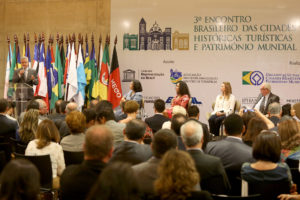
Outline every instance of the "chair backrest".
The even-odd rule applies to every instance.
[[[0,173],[1,173],[3,169],[8,162],[6,158],[5,152],[4,151],[0,151]]]
[[[249,195],[254,194],[261,194],[264,200],[265,199],[277,199],[277,196],[281,194],[289,194],[290,192],[290,182],[285,180],[283,181],[271,181],[273,182],[265,181],[256,181],[252,183],[249,183],[248,181],[248,193]]]
[[[77,152],[63,151],[64,153],[65,162],[66,166],[73,164],[78,164],[82,163],[84,157],[84,153],[82,152]]]
[[[293,159],[287,158],[285,162],[286,162],[287,165],[291,168],[298,168],[299,166],[299,160],[295,160]]]
[[[240,108],[241,108],[241,104],[240,101],[236,100],[235,103],[234,110],[235,112],[239,112]]]
[[[26,159],[33,163],[36,166],[40,173],[40,182],[41,188],[51,189],[52,187],[52,178],[53,180],[52,173],[52,168],[50,156],[48,153],[48,155],[34,156],[29,156],[16,153],[15,152],[15,157],[17,158],[21,158]]]
[[[230,170],[226,169],[226,173],[231,186],[231,188],[229,194],[235,196],[240,196],[241,194],[241,188],[242,184],[241,180],[242,182],[240,175],[240,171],[238,170]]]
[[[255,195],[243,196],[235,196],[219,195],[212,195],[213,199],[216,200],[262,200],[262,196],[259,194],[253,194]]]
[[[12,150],[11,145],[10,143],[0,143],[0,151],[3,151],[5,154],[6,161],[9,162],[11,159]]]
[[[300,192],[300,180],[299,163],[300,161],[298,160],[296,160],[288,158],[287,157],[286,161],[285,161],[290,168],[292,177],[293,183],[297,184],[297,190],[299,194]]]

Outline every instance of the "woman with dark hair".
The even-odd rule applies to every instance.
[[[96,182],[91,190],[87,200],[136,200],[140,199],[140,192],[134,171],[128,163],[116,162],[110,165],[104,169]]]
[[[53,184],[54,189],[59,187],[59,180],[56,176],[60,176],[65,168],[65,164],[63,152],[61,145],[59,144],[60,138],[58,130],[52,120],[44,119],[39,125],[37,129],[36,135],[36,139],[31,141],[28,145],[25,151],[25,155],[29,155],[33,156],[40,155],[50,155],[51,162],[52,166]]]
[[[40,176],[38,171],[36,167],[30,162],[26,160],[22,159],[17,159],[11,161],[6,165],[1,174],[0,181],[0,200],[35,200],[39,199],[38,196],[40,189]]]
[[[286,161],[287,158],[295,160],[300,160],[300,129],[299,124],[296,120],[290,119],[283,121],[279,123],[278,130],[279,136],[280,134],[282,149],[282,159]]]
[[[221,94],[216,97],[216,99],[214,109],[211,116],[208,121],[209,121],[210,132],[217,136],[219,135],[219,130],[222,122],[225,118],[225,117],[234,112],[235,102],[235,98],[233,94],[232,96],[232,91],[231,84],[228,82],[223,82],[221,86]]]
[[[245,143],[251,147],[256,138],[259,133],[263,130],[268,130],[268,128],[266,124],[261,118],[257,117],[254,117],[249,121],[247,131],[243,137],[242,140],[243,138],[244,143]]]
[[[182,81],[180,81],[176,83],[176,95],[172,100],[171,108],[177,105],[181,106],[187,109],[190,97],[191,97],[190,94],[189,89],[186,83]]]
[[[163,157],[159,165],[158,170],[158,177],[154,184],[155,192],[158,196],[152,199],[171,200],[184,200],[201,199],[203,200],[208,199],[212,199],[209,193],[205,191],[200,191],[199,185],[200,179],[199,175],[196,169],[194,161],[190,155],[186,152],[178,150],[169,150]]]
[[[142,86],[139,80],[133,80],[130,85],[130,90],[127,94],[126,93],[123,97],[121,101],[123,102],[127,100],[132,100],[136,101],[141,107],[143,98],[142,91],[143,91]]]
[[[277,182],[286,182],[287,186],[282,184],[282,188],[291,188],[291,173],[289,168],[286,163],[278,163],[280,159],[281,149],[281,141],[279,136],[275,132],[269,131],[262,131],[257,137],[253,144],[253,152],[252,150],[253,158],[257,161],[253,163],[244,163],[241,170],[241,175],[242,179],[247,182],[243,182],[244,185],[250,184],[255,185],[266,183],[269,184],[273,182],[274,184]],[[274,199],[279,195],[275,189],[274,193],[262,194],[265,199]],[[267,195],[267,198],[263,195]],[[271,195],[274,198],[270,198]]]

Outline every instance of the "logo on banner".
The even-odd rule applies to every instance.
[[[191,103],[194,104],[199,104],[197,105],[202,104],[202,102],[197,100],[197,98],[195,97],[191,97],[192,99]],[[168,97],[166,101],[166,103],[171,103],[171,102],[174,97]]]
[[[258,71],[243,71],[242,73],[242,77],[243,85],[260,85],[262,84],[264,80],[264,76],[262,72]]]
[[[122,82],[130,82],[134,80],[135,80],[135,71],[130,69],[126,69],[128,70],[124,70],[123,73],[123,78]]]
[[[176,69],[175,68],[174,72],[172,68],[170,71],[170,78],[172,83],[175,84],[180,81],[182,80],[182,72],[181,72]]]

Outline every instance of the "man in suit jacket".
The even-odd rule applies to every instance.
[[[195,162],[197,170],[201,178],[200,185],[201,185],[201,189],[206,190],[214,194],[226,194],[229,192],[230,186],[228,179],[220,158],[213,156],[205,154],[202,149],[203,141],[203,130],[202,125],[195,121],[191,120],[184,124],[181,128],[181,134],[183,141],[186,146],[188,153],[191,155]]]
[[[152,194],[154,194],[154,181],[158,178],[157,169],[162,157],[167,151],[171,149],[175,149],[177,146],[177,137],[173,131],[168,129],[161,129],[154,135],[153,140],[151,144],[151,148],[153,153],[153,155],[150,159],[145,162],[139,164],[132,167],[136,175],[138,184],[142,192],[147,195]]]
[[[154,102],[154,112],[155,114],[151,117],[145,119],[146,124],[152,129],[153,133],[155,133],[162,128],[163,123],[170,120],[170,119],[163,115],[163,111],[165,110],[165,102],[161,99],[156,99]]]
[[[124,141],[117,145],[114,150],[113,155],[110,161],[111,162],[119,161],[126,162],[127,162],[133,165],[138,164],[145,161],[149,159],[152,155],[151,149],[149,145],[142,144],[143,140],[144,132],[145,134],[146,127],[145,123],[142,121],[137,119],[133,119],[127,123],[125,128],[124,131]]]
[[[255,108],[258,110],[260,110],[260,112],[266,115],[268,111],[268,108],[271,103],[275,102],[279,103],[280,99],[278,96],[272,93],[271,92],[271,85],[268,83],[263,83],[260,88],[260,92],[261,92],[256,100],[254,106],[253,104],[253,108]]]
[[[281,116],[282,109],[279,103],[275,102],[269,105],[268,112],[269,118],[273,123],[275,127],[276,127],[280,120]]]
[[[187,121],[187,116],[180,113],[177,114],[173,115],[171,121],[171,130],[173,130],[177,136],[178,145],[178,149],[181,150],[185,151],[186,149],[186,148],[182,140],[182,137],[180,135],[180,129],[183,124]]]
[[[37,85],[38,84],[38,80],[36,72],[36,70],[28,68],[28,58],[26,57],[22,57],[21,60],[21,64],[22,68],[15,70],[12,81],[13,83],[17,83],[16,95],[17,105],[17,111],[18,115],[25,110],[25,105],[27,101],[32,99],[34,95],[33,92],[33,85]]]
[[[9,139],[11,137],[15,138],[16,136],[16,132],[18,128],[18,124],[16,120],[11,119],[6,116],[6,112],[8,109],[8,101],[5,99],[0,99],[0,128],[1,126],[0,132],[0,136],[3,136],[5,141],[6,142],[10,142]]]
[[[200,115],[200,111],[198,107],[199,106],[193,105],[191,106],[189,106],[189,108],[187,110],[188,115],[189,119],[195,120],[201,124],[202,126],[204,137],[203,135],[203,140],[202,149],[205,150],[207,144],[212,138],[211,134],[209,132],[207,124],[203,123],[204,122],[199,121]]]
[[[240,177],[240,172],[242,164],[246,162],[253,162],[254,160],[252,156],[252,148],[244,143],[241,138],[245,128],[243,124],[243,120],[239,115],[235,114],[230,114],[232,115],[227,116],[224,122],[225,128],[225,132],[227,136],[226,138],[218,141],[213,141],[208,143],[205,152],[211,155],[216,156],[220,158],[225,169],[232,187],[230,194],[235,195],[240,195],[241,187],[241,181],[237,178]]]
[[[82,200],[86,199],[89,192],[108,161],[111,158],[113,149],[113,136],[110,130],[105,126],[101,125],[97,125],[88,129],[85,134],[84,151],[84,160],[81,164],[77,165],[71,165],[66,168],[63,173],[60,179],[60,183],[61,197],[62,200],[71,200],[75,199]]]

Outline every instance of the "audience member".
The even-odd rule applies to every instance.
[[[8,101],[5,99],[0,99],[0,128],[1,126],[0,132],[0,136],[2,136],[4,137],[6,142],[9,142],[9,138],[11,137],[15,138],[16,137],[16,133],[18,128],[18,124],[17,121],[11,119],[6,116],[6,112],[8,109]]]
[[[234,112],[235,100],[234,94],[233,96],[232,94],[232,90],[231,86],[229,82],[223,82],[221,86],[221,94],[216,97],[215,103],[214,110],[211,114],[212,114],[208,121],[209,121],[210,132],[214,134],[215,136],[219,136],[219,130],[222,123],[225,118],[225,117]]]
[[[168,129],[162,129],[158,131],[157,131],[153,138],[153,140],[151,144],[151,147],[153,155],[150,159],[145,162],[133,166],[133,170],[134,170],[138,178],[137,180],[140,188],[142,192],[146,195],[154,194],[154,182],[157,178],[158,177],[157,170],[159,164],[161,160],[161,159],[166,152],[171,149],[175,149],[177,146],[177,138],[173,131]]]
[[[19,125],[20,123],[21,125],[21,123],[23,120],[25,113],[31,109],[34,109],[39,110],[39,103],[35,100],[31,100],[27,103],[26,110],[27,111],[22,112],[18,118]]]
[[[255,139],[259,133],[263,130],[268,130],[268,128],[266,124],[261,118],[257,117],[253,117],[249,122],[248,124],[248,128],[246,133],[242,138],[244,143],[250,146],[252,146],[252,145],[255,140]]]
[[[18,120],[15,118],[15,111],[16,103],[13,101],[8,101],[8,107],[6,113],[5,113],[8,118],[13,120],[16,121]]]
[[[93,187],[91,191],[87,200],[139,200],[141,195],[139,189],[137,182],[137,178],[129,164],[120,162],[116,162],[106,167],[100,175]]]
[[[184,107],[180,106],[174,106],[172,110],[172,116],[176,115],[174,114],[179,114],[179,113],[184,115],[186,116],[187,114],[186,109]],[[171,121],[167,121],[163,123],[162,128],[163,129],[171,129]]]
[[[278,130],[279,136],[280,134],[282,149],[282,153],[281,158],[285,160],[288,158],[291,159],[296,160],[300,160],[300,132],[299,123],[296,121],[292,119],[288,119],[283,121],[279,123]]]
[[[46,103],[43,99],[37,99],[34,101],[37,101],[39,105],[39,124],[42,120],[47,119],[48,109],[48,107]]]
[[[162,114],[165,109],[165,102],[161,99],[156,99],[154,102],[154,112],[155,114],[151,117],[145,119],[146,124],[151,128],[153,133],[155,133],[162,128],[163,123],[170,120]]]
[[[279,97],[271,92],[271,85],[268,83],[263,83],[260,88],[260,93],[253,106],[253,108],[255,108],[265,115],[267,114],[269,105],[274,102],[275,102],[279,103],[280,99]]]
[[[268,111],[269,119],[273,122],[274,126],[277,126],[278,121],[279,122],[281,115],[281,107],[279,103],[275,102],[273,103],[271,103],[268,108]]]
[[[5,167],[1,174],[0,181],[0,196],[2,200],[37,200],[40,198],[38,197],[40,190],[40,176],[38,171],[36,167],[30,162],[26,160],[20,159],[11,160]]]
[[[252,118],[256,116],[256,115],[253,109],[241,109],[240,112],[239,111],[241,118],[242,116],[244,127],[245,125],[245,132],[244,130],[243,134],[244,136],[247,131],[249,122]]]
[[[70,112],[78,110],[78,107],[77,103],[73,102],[69,102],[66,106],[66,110],[65,108],[66,112],[66,113],[70,113]]]
[[[31,141],[36,138],[36,134],[38,126],[39,116],[39,111],[35,109],[31,109],[25,113],[23,121],[22,120],[18,133],[19,131],[19,135],[17,135],[17,139],[21,141],[22,143],[27,144]]]
[[[229,192],[230,186],[228,179],[220,158],[203,153],[202,147],[203,143],[203,130],[202,125],[192,120],[187,122],[181,126],[181,134],[183,141],[187,148],[188,153],[190,154],[195,162],[197,170],[201,179],[200,183],[201,189],[206,190],[214,194],[225,194]]]
[[[90,128],[91,126],[95,125],[96,117],[96,112],[94,108],[87,108],[89,109],[84,109],[83,112],[84,116],[85,114],[86,120],[86,128]]]
[[[280,137],[278,137],[276,133],[269,131],[262,131],[257,137],[253,145],[253,156],[256,160],[256,162],[252,163],[247,162],[243,164],[241,171],[241,178],[249,184],[259,187],[258,183],[267,183],[267,184],[280,182],[282,183],[281,188],[289,188],[291,185],[291,175],[290,170],[286,163],[278,163],[280,159],[281,146]],[[275,199],[279,195],[278,191],[270,189],[271,190],[264,193],[262,193],[263,199]],[[284,181],[288,185],[284,186]],[[272,193],[269,192],[272,190]]]
[[[96,107],[99,102],[99,100],[97,99],[92,99],[89,104],[88,107],[89,108],[94,109],[92,108],[96,108]]]
[[[184,144],[180,135],[180,129],[183,124],[187,121],[187,117],[184,115],[179,113],[174,115],[173,116],[171,120],[171,130],[173,130],[177,136],[178,145],[178,149],[180,150],[184,150],[185,151],[186,149]]]
[[[84,133],[86,126],[86,119],[83,113],[82,113],[78,111],[71,111],[66,117],[66,122],[69,128],[71,134],[62,138],[61,142],[60,143],[63,149],[63,150],[68,151],[74,152],[83,151],[83,145],[85,136]]]
[[[212,199],[209,193],[205,191],[198,192],[200,191],[199,183],[200,179],[193,160],[189,154],[183,151],[177,150],[170,150],[163,156],[162,160],[159,165],[158,170],[158,178],[155,182],[155,191],[159,198],[156,198],[161,200],[182,199]]]
[[[97,112],[96,120],[98,124],[105,124],[112,132],[114,136],[114,145],[116,145],[124,141],[123,131],[126,125],[122,123],[118,123],[115,121],[115,117],[112,108],[108,106],[109,107],[102,106],[102,108],[100,107],[99,106],[102,101],[97,105],[97,107],[96,114]]]
[[[101,125],[96,125],[91,127],[87,130],[85,134],[84,153],[84,161],[79,165],[71,165],[66,168],[63,173],[60,180],[61,198],[63,200],[86,199],[87,195],[96,181],[101,172],[104,168],[111,157],[113,150],[113,135],[109,129],[105,126]]]
[[[50,119],[54,121],[54,122],[64,120],[65,118],[65,110],[62,110],[62,105],[64,101],[62,100],[57,100],[55,103],[55,113],[50,114],[48,117]]]
[[[194,120],[200,123],[203,129],[203,135],[204,133],[203,140],[204,140],[203,143],[202,147],[203,151],[205,149],[208,142],[210,141],[212,137],[210,133],[209,132],[207,124],[203,123],[200,120],[199,122],[200,115],[200,111],[198,107],[199,106],[194,105],[190,106],[187,110],[188,116],[190,120]]]
[[[143,144],[143,139],[145,132],[146,128],[146,124],[142,121],[141,120],[133,119],[127,123],[125,128],[124,131],[124,141],[117,145],[115,147],[112,158],[111,158],[110,162],[120,161],[125,162],[127,162],[133,165],[138,164],[147,160],[152,156],[152,154],[150,146],[148,145]]]
[[[139,80],[133,80],[130,84],[130,91],[126,94],[124,96],[121,101],[131,100],[136,101],[139,105],[139,107],[141,107],[143,98],[142,91],[143,91],[142,86]]]
[[[64,120],[60,122],[58,126],[56,122],[57,127],[59,127],[60,138],[62,139],[63,138],[66,136],[70,135],[70,130],[65,120]],[[65,111],[66,115],[64,116],[66,116],[73,111],[78,111],[78,107],[77,103],[73,102],[69,102],[66,106]]]
[[[137,118],[138,111],[139,109],[139,105],[136,101],[132,100],[128,100],[130,101],[126,101],[124,108],[124,112],[126,113],[127,117],[128,118],[118,121],[121,123],[127,123],[132,120]]]
[[[31,141],[28,145],[25,152],[25,155],[45,155],[49,154],[50,156],[52,166],[53,186],[55,188],[59,188],[59,180],[58,176],[60,176],[65,168],[65,164],[63,152],[62,148],[58,143],[60,139],[59,137],[59,133],[53,121],[52,121],[48,119],[44,119],[39,125],[36,132],[36,139]]]
[[[124,112],[125,108],[125,105],[127,101],[121,101],[120,104],[120,109],[117,109],[115,113],[115,117],[117,122],[119,122],[119,121],[127,118],[127,114]]]
[[[292,104],[287,103],[289,104],[286,104],[282,106],[282,110],[281,117],[285,116],[289,116],[297,120],[298,121],[300,121],[297,117],[296,114],[296,110],[290,105]]]

